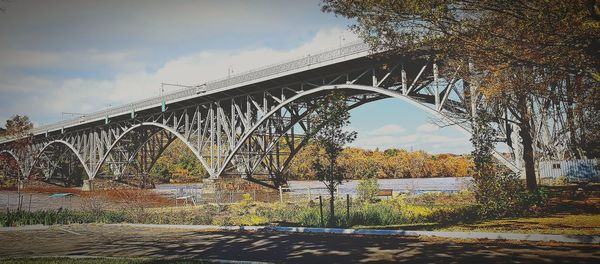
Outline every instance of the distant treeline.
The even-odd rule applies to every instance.
[[[390,178],[455,177],[471,176],[472,160],[468,157],[450,154],[438,154],[434,155],[421,151],[410,152],[398,149],[372,150],[350,147],[345,149],[339,161],[346,168],[345,179],[361,179],[365,177]],[[201,164],[186,146],[179,141],[175,141],[157,162],[153,168],[151,176],[155,182],[178,182],[193,181],[207,177],[207,173]],[[323,152],[318,150],[315,145],[309,144],[298,153],[290,165],[286,175],[289,180],[316,180],[317,178],[311,165],[318,155],[323,155]]]
[[[361,179],[367,177],[374,177],[386,179],[403,178],[451,177],[462,177],[469,176],[473,165],[472,160],[468,157],[451,154],[440,154],[434,155],[421,151],[407,152],[409,151],[398,149],[388,149],[383,151],[349,147],[344,150],[340,158],[339,162],[346,169],[345,174],[345,178],[350,179]],[[319,154],[318,146],[312,145],[308,145],[295,157],[288,171],[288,179],[293,180],[313,180],[317,178],[311,165]]]

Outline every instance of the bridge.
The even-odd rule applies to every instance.
[[[425,53],[400,56],[384,56],[373,54],[368,45],[358,42],[348,45],[194,86],[166,94],[32,129],[29,135],[0,139],[0,154],[9,157],[16,166],[21,177],[28,178],[34,171],[41,172],[46,179],[52,178],[58,169],[75,166],[81,167],[90,181],[98,177],[111,177],[119,179],[130,173],[146,175],[169,145],[176,140],[182,141],[192,152],[213,179],[228,175],[236,175],[271,186],[276,186],[286,183],[282,175],[294,157],[307,143],[320,124],[311,123],[316,107],[315,101],[334,90],[346,95],[348,105],[351,109],[387,98],[393,98],[423,110],[445,125],[453,125],[466,134],[471,134],[470,120],[477,105],[485,103],[485,98],[480,94],[476,83],[469,83],[456,77],[456,70],[440,61],[435,61]],[[515,172],[520,172],[519,147],[513,131],[519,130],[507,119],[495,123],[501,141],[508,144],[504,154],[498,151],[495,155],[499,161]],[[402,113],[398,113],[398,121],[402,121]]]

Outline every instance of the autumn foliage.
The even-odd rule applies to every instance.
[[[371,177],[376,177],[382,179],[407,178],[434,177],[459,177],[470,176],[470,172],[473,166],[472,160],[468,157],[452,154],[441,154],[433,155],[423,151],[418,151],[410,152],[405,150],[395,149],[388,149],[384,151],[377,150],[370,150],[352,147],[349,147],[344,149],[340,157],[339,163],[346,168],[344,179],[361,179]],[[289,180],[315,180],[316,176],[310,165],[315,158],[323,153],[317,146],[312,144],[305,147],[295,158],[290,167],[287,175]]]

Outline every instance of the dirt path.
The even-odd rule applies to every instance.
[[[54,256],[69,255],[142,257],[179,259],[184,258],[306,263],[397,262],[438,263],[543,262],[566,263],[600,263],[600,245],[590,245],[464,240],[421,238],[411,238],[305,234],[283,234],[240,232],[197,232],[185,230],[121,227],[97,225],[72,225],[40,230],[0,232],[0,257],[17,256]]]

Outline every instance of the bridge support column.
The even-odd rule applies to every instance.
[[[83,180],[82,192],[83,191],[93,191],[95,189],[94,186],[94,180],[90,179],[91,180]]]
[[[208,179],[204,179],[202,182],[202,192],[205,193],[216,193],[218,188],[218,184],[217,179],[213,179],[209,178]]]

